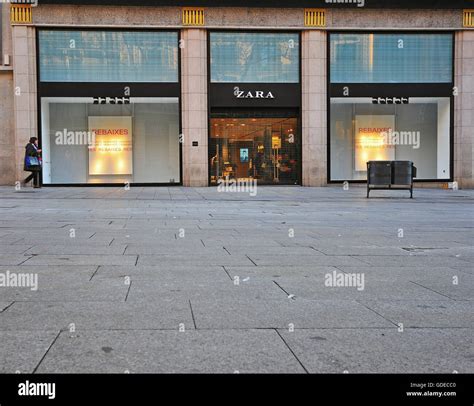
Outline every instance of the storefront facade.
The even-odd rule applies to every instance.
[[[454,33],[418,32],[334,32],[329,34],[328,112],[330,125],[328,142],[329,148],[329,181],[367,181],[367,160],[406,160],[414,162],[418,170],[417,179],[421,181],[450,181],[452,170],[454,83]]]
[[[11,100],[13,115],[7,118],[14,134],[0,134],[0,142],[15,146],[9,150],[2,183],[11,185],[23,177],[22,153],[29,136],[38,136],[43,150],[43,185],[161,185],[214,186],[224,179],[256,180],[260,185],[324,186],[344,182],[365,182],[367,160],[412,160],[418,168],[417,185],[437,188],[456,182],[459,187],[473,187],[474,103],[474,30],[468,17],[469,1],[453,1],[449,7],[409,4],[401,0],[395,2],[375,1],[337,3],[311,2],[316,9],[301,1],[277,9],[263,2],[242,7],[230,1],[220,8],[204,2],[201,7],[178,6],[161,1],[139,1],[133,8],[116,0],[90,5],[83,2],[46,0],[36,6],[10,5],[11,9],[25,7],[31,11],[31,21],[12,20],[10,27],[2,26],[4,49],[12,58],[0,73],[2,98]],[[3,5],[3,23],[8,9]]]
[[[38,89],[41,144],[43,152],[43,181],[44,185],[93,184],[181,184],[180,110],[179,61],[179,31],[83,30],[39,29],[37,33],[38,43]]]
[[[276,184],[301,185],[301,113],[300,34],[293,32],[251,32],[211,31],[208,36],[209,64],[209,185],[215,185],[226,178],[255,179],[259,184],[266,185]]]

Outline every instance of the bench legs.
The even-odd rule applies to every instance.
[[[413,185],[409,188],[411,189],[395,189],[387,188],[383,190],[409,190],[410,192],[410,198],[413,199]],[[373,190],[368,187],[367,190],[367,198],[369,198],[370,191]]]

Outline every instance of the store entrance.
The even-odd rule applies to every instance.
[[[231,118],[211,118],[210,143],[209,147],[210,161],[210,185],[216,185],[220,179],[257,180],[259,185],[291,185],[300,184],[300,141],[298,127],[298,119],[294,117],[255,118],[247,117],[235,117]]]

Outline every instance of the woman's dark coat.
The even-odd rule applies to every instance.
[[[41,165],[39,165],[27,166],[26,162],[26,158],[29,157],[36,157],[40,160],[40,155],[34,145],[30,143],[28,143],[25,148],[25,152],[24,169],[26,171],[40,171],[41,169]]]

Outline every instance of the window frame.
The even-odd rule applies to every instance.
[[[449,158],[450,177],[441,179],[419,179],[413,180],[417,183],[441,183],[452,182],[454,178],[454,118],[455,110],[454,97],[455,67],[456,50],[455,45],[455,32],[451,30],[443,30],[442,32],[446,34],[450,34],[452,38],[451,79],[451,83],[395,83],[391,82],[383,83],[332,83],[330,67],[331,61],[331,35],[338,34],[397,34],[401,32],[404,34],[439,34],[441,31],[428,30],[424,31],[416,30],[405,30],[401,31],[397,30],[349,30],[343,31],[339,30],[327,31],[326,52],[327,89],[326,94],[327,112],[326,110],[327,130],[327,184],[341,184],[345,182],[356,184],[365,184],[368,180],[333,180],[331,176],[331,97],[345,97],[342,93],[345,87],[349,87],[350,91],[349,97],[391,97],[395,96],[420,97],[450,97],[450,120],[449,127],[450,131],[449,138],[450,151]]]
[[[214,29],[207,30],[208,56],[208,80],[209,84],[229,84],[233,83],[240,84],[263,84],[267,83],[282,84],[301,85],[301,73],[302,65],[301,61],[302,57],[301,52],[302,49],[301,44],[301,30],[236,30]],[[298,65],[297,69],[298,77],[296,82],[254,82],[256,81],[248,82],[242,82],[238,80],[233,82],[229,81],[217,82],[212,82],[212,65],[211,60],[212,56],[211,43],[211,36],[216,33],[237,34],[291,34],[298,37],[298,54],[297,61]]]
[[[140,84],[153,84],[180,83],[181,73],[181,54],[179,45],[181,38],[181,31],[176,29],[161,29],[139,28],[133,28],[97,27],[38,27],[36,31],[37,69],[38,83],[61,84],[81,84],[85,83],[92,84],[98,84],[126,83],[135,85]],[[54,81],[42,80],[41,71],[41,46],[40,33],[45,31],[76,32],[129,32],[164,33],[172,33],[176,34],[176,46],[178,59],[177,62],[176,81],[134,81],[130,80],[114,81],[61,81],[62,80]]]
[[[41,146],[42,140],[42,120],[41,101],[42,97],[124,97],[124,86],[130,86],[132,97],[177,97],[179,101],[179,132],[182,133],[183,126],[182,109],[182,69],[181,64],[182,52],[179,46],[182,36],[180,29],[153,29],[148,27],[144,28],[98,27],[69,27],[68,30],[83,31],[161,31],[177,33],[178,55],[178,82],[172,82],[83,82],[41,82],[40,65],[39,31],[44,30],[50,31],[55,30],[64,31],[64,27],[36,27],[35,31],[36,61],[36,73],[37,93],[36,97],[38,138]],[[154,182],[148,183],[131,183],[131,186],[165,186],[170,187],[183,185],[183,146],[180,142],[179,159],[180,178],[176,184]],[[86,183],[84,184],[53,184],[43,185],[47,187],[95,187],[99,186],[112,187],[117,187],[116,183],[100,183],[94,184]]]

